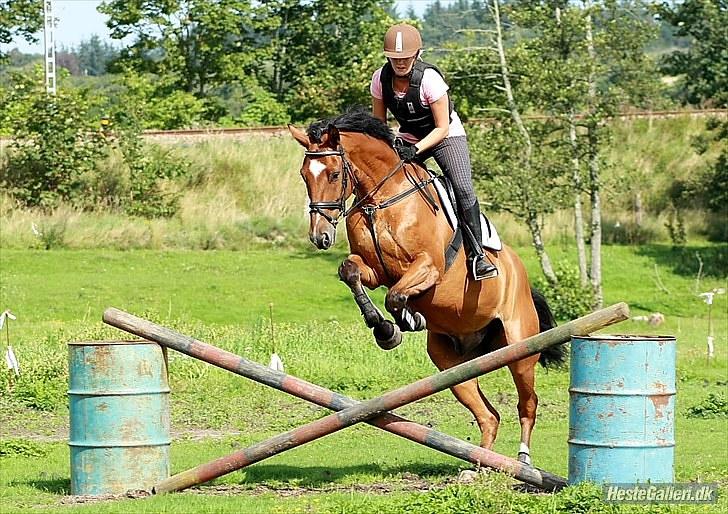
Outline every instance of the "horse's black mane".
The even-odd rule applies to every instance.
[[[372,115],[368,109],[364,107],[356,107],[336,117],[320,120],[313,123],[308,127],[307,133],[311,141],[319,143],[329,124],[331,124],[341,131],[354,132],[363,133],[386,142],[392,147],[394,140],[394,134],[387,124]]]

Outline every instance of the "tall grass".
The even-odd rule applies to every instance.
[[[199,142],[180,141],[171,145],[177,156],[192,163],[190,174],[184,180],[179,210],[172,218],[151,220],[124,216],[111,207],[94,212],[85,212],[66,205],[48,213],[18,208],[7,195],[0,198],[2,222],[0,229],[0,245],[4,248],[49,248],[244,249],[259,245],[294,245],[304,242],[307,222],[305,188],[298,172],[302,159],[302,149],[293,139],[285,135],[271,137],[253,136],[243,140],[221,138]],[[604,170],[606,188],[603,213],[606,230],[633,221],[632,202],[637,191],[641,192],[646,210],[643,228],[652,240],[667,241],[666,220],[666,189],[675,177],[686,177],[704,165],[706,156],[697,156],[690,147],[690,139],[701,132],[704,121],[687,117],[667,120],[615,122],[611,146],[605,154],[606,163]],[[508,214],[488,212],[487,185],[481,195],[486,213],[492,218],[505,242],[517,246],[530,245],[531,239],[525,226]],[[567,210],[546,217],[544,235],[547,245],[572,245],[572,214]],[[699,236],[700,229],[706,224],[701,212],[687,213],[686,222],[689,237]],[[106,174],[113,174],[115,163],[111,161],[104,164]]]

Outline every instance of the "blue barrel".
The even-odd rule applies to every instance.
[[[69,390],[71,495],[119,494],[130,490],[150,490],[151,486],[169,476],[170,417],[169,410],[169,391],[166,354],[158,344],[146,341],[101,341],[69,343]]]
[[[669,336],[610,336],[572,337],[571,348],[570,377],[569,460],[569,484],[587,481],[596,483],[673,482],[674,451],[675,375],[676,339]]]

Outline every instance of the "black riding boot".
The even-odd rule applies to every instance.
[[[477,200],[470,209],[462,209],[462,220],[465,226],[463,231],[465,240],[470,251],[470,256],[469,261],[474,280],[494,277],[498,275],[498,269],[489,260],[482,247],[482,235],[480,221],[480,210]]]

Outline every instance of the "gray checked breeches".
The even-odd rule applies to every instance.
[[[423,161],[432,156],[440,168],[452,183],[457,201],[462,209],[467,209],[473,206],[477,201],[472,182],[472,170],[466,136],[455,136],[446,138],[437,145],[423,153]]]

